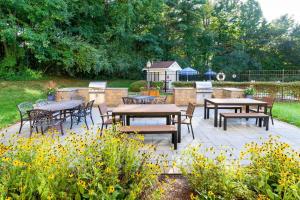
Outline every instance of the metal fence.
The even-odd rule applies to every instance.
[[[289,82],[300,81],[300,70],[250,70],[239,73],[224,73],[226,77],[225,76],[225,81],[238,82],[249,82],[253,81],[258,82]],[[154,81],[160,81],[164,82],[164,86],[163,91],[168,92],[172,87],[172,82],[177,81],[199,81],[208,80],[208,77],[204,77],[204,72],[194,75],[180,75],[179,71],[175,72],[149,72],[145,75],[145,79],[151,82]],[[276,93],[277,100],[284,101],[299,101],[300,99],[299,95],[297,95],[290,91],[286,88],[282,87],[281,90]],[[257,98],[272,95],[264,88],[259,88],[258,86],[256,96]],[[215,76],[212,80],[216,80]]]

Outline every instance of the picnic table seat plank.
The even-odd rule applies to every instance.
[[[176,151],[177,147],[178,138],[177,133],[177,127],[174,125],[138,125],[136,126],[122,126],[117,128],[118,131],[122,133],[127,133],[127,134],[131,133],[146,134],[172,134],[172,143],[174,143],[174,148]]]
[[[222,124],[222,118],[224,118],[224,121],[223,126],[224,130],[227,130],[227,119],[230,118],[246,118],[244,119],[252,118],[259,119],[259,125],[261,128],[261,121],[263,118],[264,122],[264,127],[265,125],[267,132],[269,128],[269,115],[262,113],[220,113],[219,125],[221,128]]]

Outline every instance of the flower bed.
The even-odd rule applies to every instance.
[[[63,141],[58,137],[35,136],[29,139],[20,138],[12,144],[6,146],[0,143],[0,199],[10,198],[19,199],[81,199],[85,198],[96,199],[100,197],[103,199],[139,199],[146,192],[150,190],[157,181],[157,176],[160,172],[160,168],[149,161],[151,155],[150,151],[142,154],[138,152],[144,146],[141,136],[129,137],[110,131],[100,137],[87,132],[84,136],[79,136],[74,134],[70,136]],[[152,195],[151,191],[147,195]]]
[[[201,154],[200,147],[192,147],[187,150],[182,158],[184,163],[181,167],[183,174],[189,179],[189,183],[196,193],[194,199],[283,199],[299,199],[300,195],[300,158],[299,153],[291,149],[288,144],[281,142],[276,138],[270,137],[268,140],[259,144],[253,142],[246,145],[246,150],[240,153],[240,158],[229,162],[226,158],[226,154],[230,154],[223,150],[217,155],[214,149],[210,148]],[[206,157],[204,153],[216,154],[214,159]],[[246,165],[241,165],[241,161],[245,159],[250,163]]]

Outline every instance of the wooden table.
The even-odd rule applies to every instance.
[[[261,101],[247,98],[209,98],[204,100],[204,119],[206,119],[206,114],[207,110],[206,108],[208,103],[214,105],[214,126],[217,127],[218,127],[218,106],[230,105],[234,105],[245,106],[246,108],[246,113],[249,113],[249,106],[259,106],[264,107],[264,112],[266,115],[267,111],[267,107],[268,103],[266,102]]]
[[[178,141],[180,144],[181,140],[181,111],[179,107],[178,107],[174,104],[122,104],[124,105],[120,105],[112,110],[112,117],[114,122],[114,120],[116,115],[126,116],[126,124],[129,125],[130,121],[129,119],[128,121],[128,116],[145,117],[150,117],[148,118],[155,117],[166,117],[167,119],[167,125],[171,125],[171,116],[173,116],[177,115],[179,124],[177,124],[178,134]]]

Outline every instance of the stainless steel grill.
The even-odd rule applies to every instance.
[[[105,102],[105,96],[106,82],[90,82],[89,85],[89,96],[90,100],[95,100],[94,104],[97,105],[98,105]]]
[[[212,83],[210,81],[204,82],[206,81],[199,81],[195,82],[197,98],[196,100],[197,104],[203,105],[202,104],[204,103],[204,99],[207,98],[211,98],[213,92]]]

